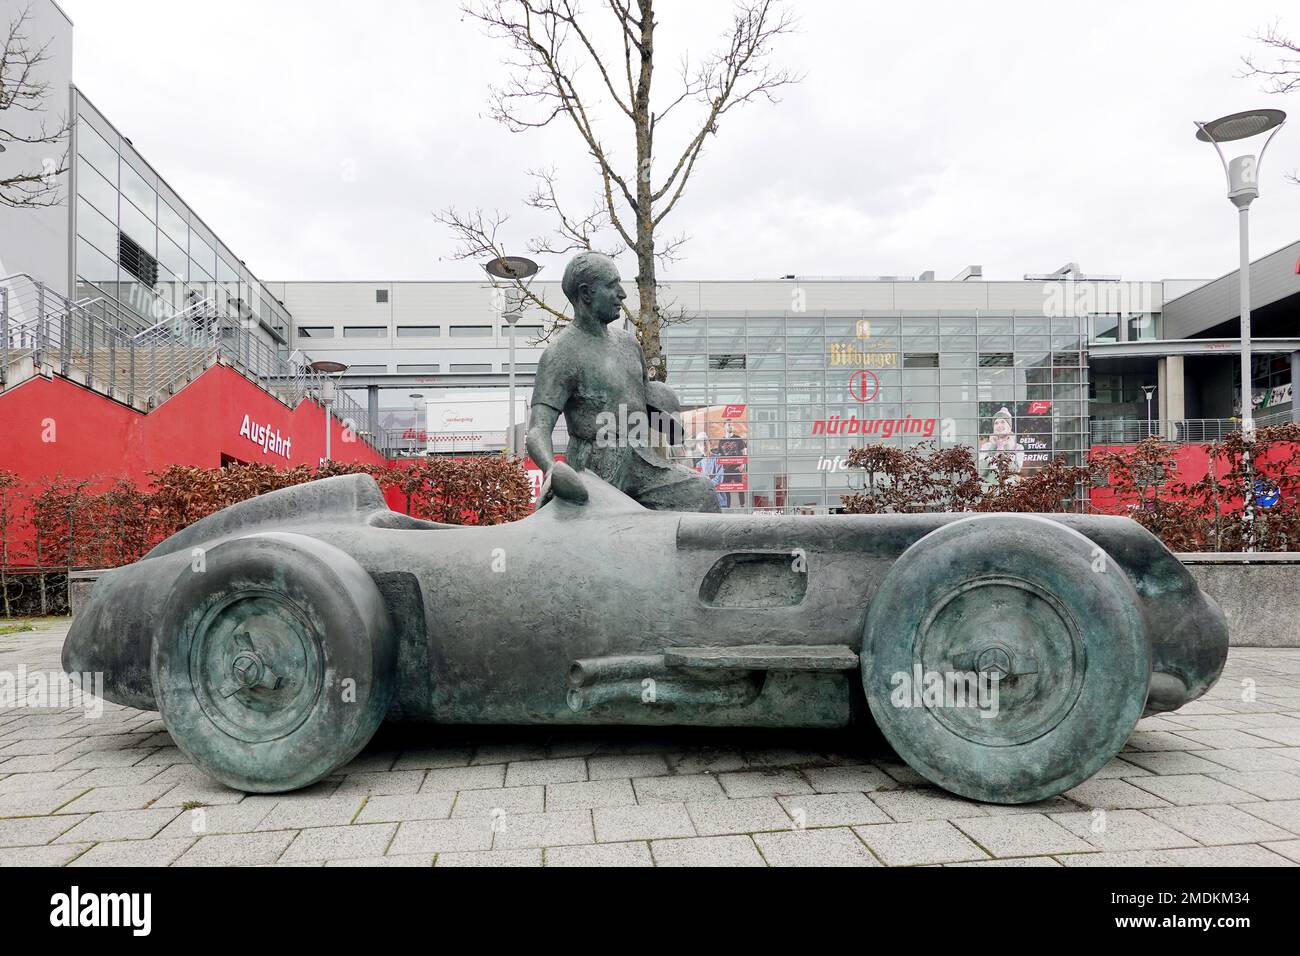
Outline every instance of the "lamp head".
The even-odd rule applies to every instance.
[[[1198,140],[1214,145],[1223,163],[1228,182],[1228,199],[1240,209],[1245,209],[1259,196],[1258,168],[1269,143],[1286,119],[1286,112],[1275,109],[1259,109],[1230,114],[1208,122],[1196,121]],[[1223,154],[1220,144],[1250,138],[1266,132],[1270,133],[1257,159],[1254,154],[1246,154],[1229,161]]]

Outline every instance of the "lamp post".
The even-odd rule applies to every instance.
[[[515,340],[516,330],[515,326],[519,318],[518,311],[507,311],[504,316],[509,327],[508,331],[509,335],[508,358],[509,365],[508,386],[508,419],[507,450],[510,457],[515,457],[517,453],[516,438],[516,423],[515,419],[516,403],[516,345]]]
[[[427,411],[427,406],[422,393],[412,393],[408,396],[411,399],[413,412],[415,413],[415,425],[412,430],[412,440],[411,453],[414,457],[415,442],[417,439],[421,423],[421,413]],[[425,424],[427,430],[427,421]]]
[[[337,389],[338,377],[349,368],[343,363],[326,360],[318,360],[310,364],[310,368],[322,376],[320,395],[321,401],[325,411],[325,451],[324,462],[328,463],[331,459],[331,445],[332,433],[331,422],[332,416],[331,407],[337,395]]]
[[[513,457],[517,455],[515,413],[516,407],[515,326],[520,316],[517,310],[507,308],[507,304],[504,300],[504,290],[493,284],[494,301],[498,304],[498,312],[508,324],[508,361],[509,365],[508,382],[508,418],[507,451]],[[532,278],[539,270],[538,264],[524,257],[503,256],[489,262],[483,267],[492,278],[521,282]],[[499,294],[502,298],[494,299]]]
[[[1148,416],[1147,417],[1148,428],[1146,437],[1150,439],[1152,432],[1152,402],[1153,396],[1156,390],[1156,386],[1152,385],[1144,385],[1142,388],[1146,399]]]
[[[1286,120],[1285,112],[1273,108],[1231,114],[1209,122],[1196,121],[1198,140],[1213,144],[1224,168],[1228,189],[1227,197],[1238,210],[1241,361],[1241,409],[1243,448],[1244,496],[1247,551],[1254,551],[1254,491],[1251,473],[1251,447],[1254,437],[1251,355],[1249,231],[1249,209],[1251,202],[1259,196],[1258,170],[1268,146]],[[1228,161],[1219,144],[1250,138],[1269,131],[1268,135],[1258,157],[1248,153]]]

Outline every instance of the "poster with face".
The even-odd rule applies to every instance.
[[[1046,466],[1053,457],[1053,429],[1050,400],[1011,403],[983,402],[979,404],[980,428],[978,447],[978,467],[982,477],[992,477],[996,472],[996,461],[1001,458],[1007,461],[1011,474],[1023,477]]]
[[[708,474],[716,475],[715,490],[732,496],[737,500],[730,502],[733,506],[744,505],[743,496],[748,489],[748,433],[747,406],[740,404],[698,406],[684,409],[681,414],[686,439],[684,446],[691,466]]]

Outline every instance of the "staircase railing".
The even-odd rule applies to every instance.
[[[328,409],[358,439],[378,448],[373,425],[362,406],[308,366],[289,361],[255,331],[255,321],[224,314],[212,298],[196,302],[140,330],[137,318],[103,297],[77,303],[25,275],[0,278],[0,391],[17,383],[14,370],[29,362],[28,375],[49,367],[66,377],[80,377],[88,387],[129,404],[153,408],[218,360],[236,368],[291,407],[308,398],[326,406],[324,395],[337,392]]]
[[[1121,419],[1114,420],[1094,419],[1090,422],[1091,445],[1112,445],[1135,444],[1147,438],[1156,437],[1173,443],[1204,444],[1222,441],[1227,435],[1241,429],[1241,419],[1192,419],[1170,420]],[[1290,411],[1255,417],[1255,425],[1259,427],[1291,421]]]

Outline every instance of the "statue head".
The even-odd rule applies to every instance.
[[[608,257],[597,253],[587,252],[576,256],[567,264],[562,280],[562,290],[574,310],[575,319],[589,316],[607,325],[621,317],[620,303],[626,298],[616,264]]]

